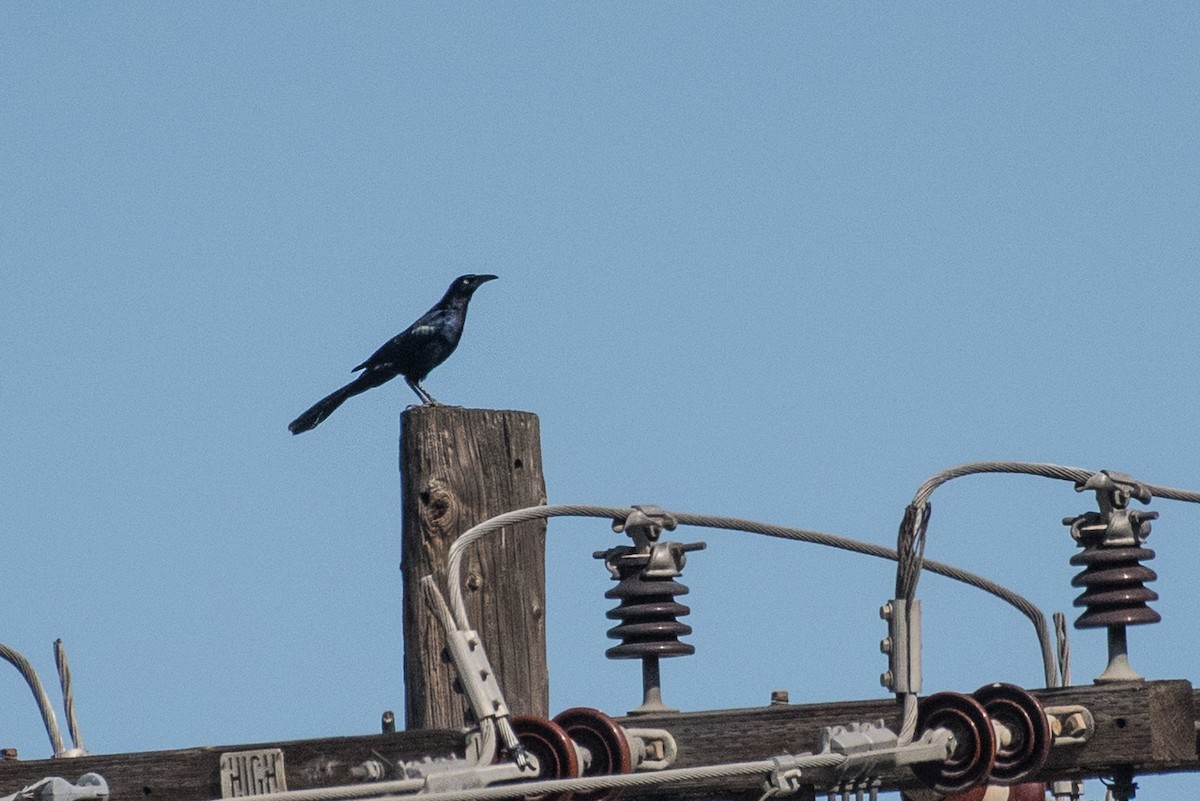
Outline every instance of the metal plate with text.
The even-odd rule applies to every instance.
[[[282,749],[257,750],[223,753],[220,758],[221,786],[222,798],[233,798],[259,795],[287,790]]]

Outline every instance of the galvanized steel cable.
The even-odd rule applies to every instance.
[[[642,788],[770,774],[779,767],[779,761],[772,759],[740,763],[663,770],[659,771],[574,778],[539,780],[455,791],[424,793],[419,796],[424,801],[488,801],[553,793],[583,793],[609,789]],[[843,754],[824,753],[784,757],[788,767],[811,769],[838,767],[848,758]],[[400,801],[404,796],[381,796],[378,801]]]
[[[368,798],[383,801],[418,798],[424,801],[484,801],[540,795],[550,793],[588,792],[607,789],[640,788],[769,774],[782,766],[787,768],[814,769],[840,766],[847,760],[846,755],[830,753],[780,757],[774,759],[638,773],[557,779],[546,779],[450,791],[415,793],[425,784],[422,778],[269,793],[255,796],[256,801],[333,801]]]
[[[49,698],[39,677],[29,661],[20,653],[0,643],[0,657],[12,664],[20,673],[33,693],[55,756],[62,756],[66,751],[60,728]]]
[[[630,507],[566,504],[530,507],[498,515],[473,527],[460,536],[450,547],[448,558],[448,587],[452,612],[460,628],[469,629],[461,578],[461,568],[465,550],[478,539],[506,527],[532,521],[565,516],[588,517],[623,520],[632,512]],[[780,526],[752,520],[681,512],[666,512],[678,522],[685,525],[746,532],[832,547],[899,562],[898,550],[827,533]],[[1041,610],[1022,596],[990,580],[954,566],[931,560],[922,560],[923,569],[975,587],[991,594],[1015,607],[1033,623],[1038,639],[1048,688],[1057,686],[1054,661],[1054,654],[1046,619]]]
[[[914,497],[913,505],[924,506],[935,489],[951,480],[969,475],[984,473],[1002,473],[1034,475],[1079,483],[1085,482],[1098,471],[1049,463],[1014,461],[982,461],[959,465],[937,473],[922,484]],[[1142,483],[1155,497],[1193,503],[1200,503],[1200,492],[1152,484]]]
[[[86,753],[83,744],[76,717],[71,674],[64,647],[61,638],[54,641],[54,652],[57,671],[59,676],[63,699],[64,711],[66,716],[68,731],[78,756]]]
[[[1071,670],[1069,638],[1065,614],[1056,611],[1052,616],[1055,625],[1056,639],[1058,643],[1058,663],[1062,686],[1066,687],[1071,685]]]
[[[252,797],[257,801],[337,801],[341,800],[392,797],[403,797],[412,798],[425,784],[425,779],[401,779],[393,780],[297,790],[288,790],[257,794]],[[397,796],[396,793],[407,793],[407,796]]]
[[[958,465],[939,472],[921,484],[907,510],[898,535],[898,549],[902,552],[923,553],[931,507],[929,500],[936,488],[957,478],[984,473],[1023,474],[1073,482],[1078,490],[1099,471],[1050,463],[1015,461],[981,461]],[[1200,504],[1200,492],[1154,484],[1137,482],[1154,497]],[[920,571],[908,569],[902,561],[897,580],[897,595],[911,600],[915,593]],[[1058,662],[1063,684],[1069,684],[1069,643],[1064,625],[1059,625],[1057,635],[1059,646]],[[1059,686],[1057,681],[1046,686]]]

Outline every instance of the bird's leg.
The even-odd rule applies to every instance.
[[[441,404],[420,385],[419,381],[412,380],[406,376],[405,381],[421,399],[423,404],[436,406]]]

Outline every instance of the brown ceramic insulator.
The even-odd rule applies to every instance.
[[[632,771],[633,767],[629,743],[621,727],[611,717],[593,708],[577,707],[562,711],[553,721],[563,728],[574,743],[588,751],[592,761],[582,769],[585,776],[624,774]],[[608,801],[620,793],[617,789],[578,793],[574,796],[583,801]]]
[[[970,696],[949,692],[940,692],[922,699],[919,704],[917,731],[922,734],[937,729],[946,729],[954,735],[955,748],[945,761],[938,763],[924,763],[913,765],[912,769],[917,778],[928,787],[945,794],[961,793],[986,783],[991,773],[996,755],[996,741],[990,718],[981,704]]]
[[[570,738],[562,727],[551,721],[529,716],[513,716],[510,721],[519,742],[526,750],[537,758],[540,770],[538,779],[578,778],[581,772],[577,752]],[[571,798],[571,793],[552,793],[533,797],[539,801],[566,801]]]
[[[1124,625],[1134,625],[1158,622],[1161,616],[1146,604],[1158,599],[1158,594],[1142,585],[1157,578],[1156,572],[1140,563],[1154,558],[1154,551],[1145,548],[1089,546],[1069,559],[1072,565],[1085,566],[1084,570],[1072,579],[1072,586],[1084,588],[1084,592],[1074,601],[1074,605],[1085,609],[1074,625],[1079,629]]]
[[[994,722],[1002,725],[1010,732],[1011,738],[1007,744],[998,743],[996,757],[989,782],[999,785],[1015,785],[1039,770],[1046,762],[1054,742],[1049,721],[1037,699],[1024,689],[1012,684],[994,683],[980,688],[973,695]]]
[[[620,566],[621,576],[617,585],[605,593],[605,598],[620,599],[620,606],[606,613],[607,618],[622,621],[607,632],[609,638],[622,640],[621,644],[608,649],[604,654],[610,659],[627,659],[651,657],[670,657],[694,654],[694,646],[679,641],[679,637],[691,634],[692,628],[675,619],[690,613],[690,608],[675,601],[674,597],[688,593],[688,587],[670,578],[644,578],[641,567]]]

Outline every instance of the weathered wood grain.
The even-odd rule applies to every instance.
[[[1080,704],[1091,710],[1096,722],[1095,734],[1086,745],[1054,748],[1045,766],[1029,781],[1047,781],[1059,778],[1110,776],[1117,766],[1132,765],[1137,773],[1157,773],[1199,769],[1192,686],[1187,681],[1153,681],[1032,691],[1045,706]],[[795,754],[816,750],[821,727],[881,719],[893,730],[899,730],[899,706],[893,699],[803,705],[775,705],[757,708],[618,718],[622,725],[665,728],[674,735],[680,752],[675,767],[758,760],[785,753]],[[691,791],[664,793],[626,793],[625,799],[715,797],[699,784]],[[907,769],[887,772],[882,777],[884,790],[919,787]],[[760,782],[747,779],[742,790],[753,791]]]
[[[282,750],[288,790],[306,789],[355,783],[349,770],[369,759],[412,760],[427,755],[444,756],[463,753],[464,739],[460,734],[448,731],[421,731],[273,743],[199,748],[33,761],[0,761],[0,796],[13,793],[43,778],[56,775],[74,783],[83,773],[96,772],[109,782],[112,801],[202,801],[221,797],[220,756],[224,753],[275,748]]]
[[[466,723],[466,699],[453,691],[454,669],[443,657],[444,634],[426,606],[419,584],[424,575],[434,575],[439,588],[445,588],[447,553],[451,542],[470,527],[502,512],[546,503],[537,415],[525,412],[421,406],[403,412],[400,456],[403,496],[404,669],[406,692],[406,726],[410,729],[458,729]],[[536,521],[502,531],[475,544],[464,562],[465,596],[472,626],[478,631],[512,712],[547,717],[549,700],[545,635],[545,521]]]
[[[284,751],[289,790],[351,783],[350,769],[375,755],[391,761],[463,752],[463,736],[451,731],[420,731],[358,737],[26,762],[0,762],[0,793],[9,794],[41,778],[55,774],[73,780],[88,770],[105,775],[113,789],[113,801],[153,798],[162,801],[200,801],[220,796],[219,758],[221,753],[279,747]],[[1200,696],[1185,680],[1105,685],[1094,685],[1033,692],[1046,705],[1083,705],[1091,711],[1097,727],[1087,744],[1055,747],[1043,769],[1029,779],[1037,782],[1072,777],[1110,777],[1120,766],[1132,766],[1136,775],[1200,770],[1196,749],[1195,702]],[[886,699],[683,713],[618,719],[625,726],[667,729],[680,748],[675,768],[758,760],[785,753],[815,751],[821,727],[882,718],[893,730],[899,725],[897,702]],[[689,799],[756,799],[761,796],[761,777],[722,782],[720,790],[702,782],[666,789],[624,792],[622,801],[685,801]],[[919,786],[907,768],[883,772],[881,789],[911,789]]]

